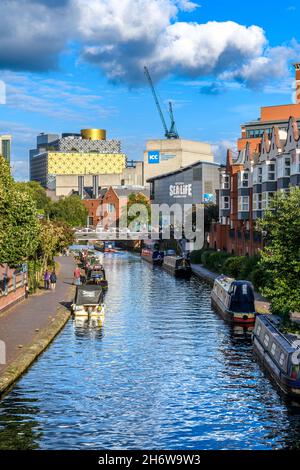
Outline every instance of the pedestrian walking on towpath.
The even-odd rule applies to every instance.
[[[55,290],[57,280],[57,276],[54,268],[50,276],[51,289],[54,290]]]
[[[81,286],[81,271],[79,267],[77,266],[75,270],[74,271],[74,281],[75,285],[79,286],[80,284]]]
[[[44,274],[44,286],[45,290],[48,290],[50,286],[50,274],[48,270],[46,270]]]

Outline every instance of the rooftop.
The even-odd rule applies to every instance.
[[[223,166],[222,164],[214,162],[199,161],[187,166],[186,166],[174,171],[166,173],[147,179],[147,182],[150,182],[155,180],[164,178],[172,175],[179,174],[190,169],[200,165],[207,165],[219,167]]]

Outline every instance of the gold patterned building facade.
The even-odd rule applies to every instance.
[[[53,175],[57,174],[62,175],[66,175],[105,174],[115,173],[120,174],[126,166],[126,155],[121,153],[117,154],[84,153],[72,153],[48,152],[48,174]]]
[[[37,144],[35,149],[30,150],[30,180],[36,181],[49,190],[55,191],[55,195],[59,197],[77,193],[83,197],[97,197],[99,188],[111,186],[130,185],[143,185],[144,175],[142,162],[127,162],[127,156],[122,152],[120,140],[106,139],[106,131],[102,129],[82,129],[80,133],[46,134],[42,133],[37,138]]]

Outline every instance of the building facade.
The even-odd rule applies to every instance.
[[[210,235],[210,247],[241,255],[252,255],[256,253],[263,247],[264,241],[261,234],[256,229],[256,220],[264,216],[264,211],[269,205],[272,198],[277,191],[288,191],[289,186],[299,186],[298,166],[297,168],[299,143],[298,138],[300,123],[300,64],[295,64],[296,99],[294,104],[265,107],[261,108],[260,119],[242,125],[242,136],[237,142],[238,153],[235,157],[232,151],[228,150],[227,155],[226,166],[220,170],[219,211],[219,221],[213,225]]]
[[[106,230],[111,226],[118,227],[120,219],[127,204],[129,195],[134,194],[142,194],[149,200],[150,195],[149,190],[145,188],[129,187],[119,187],[112,187],[101,189],[98,199],[84,199],[83,202],[89,211],[88,218],[88,225],[91,227],[99,226]]]
[[[219,213],[219,222],[213,225],[210,235],[210,247],[230,252],[239,255],[252,255],[259,252],[263,245],[264,241],[261,234],[256,229],[256,221],[264,216],[265,210],[269,208],[273,197],[279,191],[289,191],[289,187],[300,186],[300,143],[298,122],[296,118],[290,117],[287,129],[283,130],[278,127],[273,127],[271,135],[266,132],[262,137],[259,147],[259,153],[253,152],[248,142],[246,148],[239,151],[237,159],[233,159],[232,151],[228,151],[226,167],[220,170]]]
[[[262,138],[265,133],[271,138],[272,130],[274,126],[280,130],[287,131],[289,119],[292,115],[296,119],[299,127],[300,127],[300,63],[294,64],[295,72],[295,104],[290,104],[271,106],[262,107],[260,111],[260,117],[257,119],[241,125],[241,136],[237,142],[237,147],[239,151],[245,148],[247,143],[249,143],[252,152],[259,153],[260,149],[259,148]]]
[[[94,188],[96,179],[99,187],[114,185],[130,184],[143,185],[143,162],[127,162],[126,156],[121,150],[121,143],[117,140],[106,140],[106,131],[101,129],[83,129],[80,134],[65,133],[61,136],[54,134],[42,134],[37,137],[37,148],[30,151],[30,179],[40,182],[45,188],[55,191],[56,196],[66,196],[75,192],[82,193],[82,188],[90,188],[95,189],[93,197],[97,197],[98,187]]]
[[[12,136],[10,135],[0,135],[0,155],[2,155],[9,164],[11,160],[11,150]]]
[[[150,179],[160,175],[174,171],[176,171],[200,161],[213,162],[214,158],[210,144],[201,142],[182,139],[165,139],[163,140],[151,140],[147,141],[146,148],[144,152],[144,164],[145,184]]]

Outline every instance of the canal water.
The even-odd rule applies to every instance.
[[[300,408],[286,402],[263,374],[257,363],[253,360],[251,342],[248,336],[229,327],[210,307],[210,288],[193,277],[190,281],[176,279],[158,268],[154,268],[138,258],[127,254],[110,254],[104,258],[110,287],[106,296],[106,319],[102,331],[76,330],[71,320],[51,346],[29,370],[0,404],[0,449],[252,449],[293,449],[299,447],[300,435]]]

